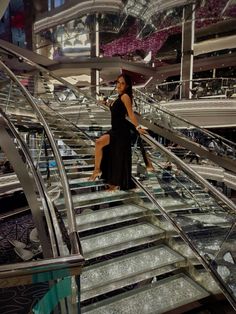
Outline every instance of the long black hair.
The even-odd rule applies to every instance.
[[[132,82],[131,77],[129,75],[125,74],[120,74],[117,78],[117,80],[122,77],[123,77],[125,82],[127,86],[125,93],[128,94],[132,101],[133,97]]]

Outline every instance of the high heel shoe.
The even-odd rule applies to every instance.
[[[89,181],[94,181],[98,178],[99,179],[101,177],[102,173],[100,170],[94,170],[92,174],[89,178]]]
[[[115,192],[120,190],[120,187],[119,186],[109,185],[108,184],[108,189],[105,190],[108,192]]]

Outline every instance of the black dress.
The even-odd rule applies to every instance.
[[[132,162],[131,149],[131,145],[130,124],[126,119],[127,111],[125,106],[121,99],[120,95],[117,100],[113,104],[110,108],[111,112],[111,122],[112,128],[106,133],[110,135],[110,144],[103,148],[103,156],[101,164],[102,178],[109,184],[113,185],[118,186],[123,190],[127,190],[134,187],[134,184],[131,179],[131,170]]]

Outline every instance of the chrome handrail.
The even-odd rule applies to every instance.
[[[213,194],[215,198],[226,204],[232,210],[236,213],[236,205],[223,194],[221,193],[205,179],[190,167],[173,153],[168,150],[167,148],[162,145],[149,135],[145,134],[140,136],[148,143],[153,146],[157,148],[170,158],[172,160],[191,177],[198,180],[204,187],[205,188]]]
[[[16,84],[20,89],[22,93],[26,98],[34,111],[38,114],[39,119],[43,125],[47,136],[52,148],[58,168],[60,176],[62,182],[62,186],[64,193],[65,203],[67,210],[69,233],[70,238],[73,243],[71,243],[73,250],[76,250],[72,253],[80,253],[80,247],[79,240],[77,232],[76,221],[74,215],[74,209],[70,190],[66,172],[61,158],[60,153],[50,129],[45,119],[30,93],[28,91],[19,81],[12,71],[0,60],[0,65],[6,72],[9,76]]]
[[[202,256],[192,242],[187,236],[184,231],[176,222],[171,216],[159,203],[155,198],[152,193],[149,192],[136,178],[132,176],[132,179],[136,185],[142,189],[152,203],[159,209],[162,214],[174,227],[178,232],[182,238],[192,250],[198,259],[199,259],[206,269],[210,271],[213,277],[219,284],[222,290],[230,302],[232,306],[236,309],[236,300],[232,297],[232,293],[225,283],[221,276],[217,273],[213,263],[212,265],[207,256]],[[224,195],[221,193],[191,168],[187,165],[179,158],[158,142],[148,134],[143,134],[145,135],[141,135],[142,139],[149,144],[163,153],[168,156],[168,159],[175,163],[175,164],[192,178],[199,183],[205,188],[207,193],[210,192],[214,197],[217,200],[228,206],[229,209],[234,213],[236,213],[236,205]],[[235,222],[227,234],[228,235],[230,231],[235,226]]]
[[[4,120],[4,124],[8,126],[15,138],[19,144],[21,149],[25,156],[29,167],[32,172],[36,185],[37,186],[44,210],[45,215],[48,227],[49,235],[51,242],[51,250],[53,254],[53,256],[57,256],[59,252],[58,251],[59,247],[58,246],[57,239],[54,234],[53,231],[54,230],[51,217],[53,217],[54,216],[52,211],[53,207],[53,206],[50,200],[47,195],[42,179],[38,173],[34,165],[34,163],[31,156],[25,143],[21,138],[15,128],[9,120],[4,112],[0,109],[0,113]],[[48,243],[42,243],[42,247],[44,248],[44,244],[45,245],[47,249]],[[37,220],[36,222],[35,221],[37,227]],[[49,214],[50,211],[50,216]]]
[[[82,267],[84,263],[84,259],[79,253],[68,256],[51,258],[49,259],[39,260],[27,262],[17,263],[4,265],[0,265],[0,287],[3,287],[4,285],[11,286],[13,285],[7,285],[8,281],[14,280],[18,277],[17,284],[28,284],[38,282],[48,281],[48,276],[42,276],[34,280],[33,276],[39,274],[48,272],[53,273],[52,279],[62,278],[60,277],[68,276],[68,274],[63,274],[58,270],[63,270],[67,271],[74,268],[76,269],[76,272],[80,271],[77,267]]]
[[[147,98],[152,101],[156,102],[156,103],[158,106],[158,110],[159,110],[181,121],[195,128],[200,129],[202,133],[206,134],[208,136],[219,139],[228,143],[228,145],[231,145],[236,146],[236,143],[229,140],[221,136],[210,131],[195,124],[175,114],[167,109],[162,107],[155,99],[148,95],[147,95],[141,91],[136,88],[134,89],[143,96]]]

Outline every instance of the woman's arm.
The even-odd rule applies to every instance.
[[[147,133],[146,130],[142,129],[139,125],[136,117],[132,108],[132,103],[130,98],[127,94],[123,94],[121,97],[121,99],[125,106],[128,113],[128,116],[131,122],[135,127],[137,131],[141,134],[143,134]]]

